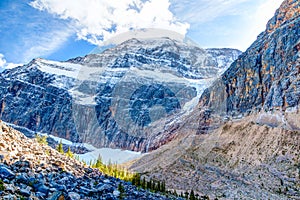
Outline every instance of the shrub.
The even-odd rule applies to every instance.
[[[70,148],[71,147],[68,147],[68,151],[66,152],[66,156],[72,158],[74,157],[74,155]]]
[[[59,144],[60,145],[58,145],[56,150],[60,153],[63,154],[64,154],[63,145],[61,140]]]
[[[48,145],[47,138],[47,136],[46,135],[42,136],[38,134],[36,134],[36,138],[38,143]]]

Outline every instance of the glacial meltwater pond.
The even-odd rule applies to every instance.
[[[70,145],[74,145],[78,146],[82,145],[83,146],[90,151],[90,152],[83,154],[75,154],[80,157],[79,158],[80,161],[85,161],[88,165],[90,162],[94,163],[97,159],[99,155],[101,156],[103,163],[107,164],[110,162],[114,164],[121,164],[138,158],[144,155],[140,152],[136,152],[127,150],[118,149],[106,148],[97,148],[89,144],[85,143],[81,144],[82,143],[72,143],[71,141],[51,135],[46,135],[49,137],[53,138],[55,141],[60,142],[60,140],[63,144]]]

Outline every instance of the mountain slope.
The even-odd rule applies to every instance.
[[[248,114],[252,112],[279,110],[284,113],[295,112],[298,108],[300,101],[300,92],[299,88],[300,84],[300,59],[299,46],[300,30],[299,26],[300,22],[299,1],[284,1],[281,7],[276,12],[274,17],[269,21],[266,31],[259,35],[257,39],[246,52],[239,57],[213,86],[207,89],[202,96],[200,100],[199,107],[206,107],[218,115],[227,115],[235,117]],[[282,116],[287,122],[283,125],[290,129],[300,130],[299,124],[290,118]]]
[[[123,199],[170,199],[168,197],[135,187],[131,183],[122,181],[118,179],[106,176],[97,169],[93,169],[74,159],[65,156],[46,145],[40,144],[34,139],[29,139],[21,133],[6,125],[1,120],[0,125],[0,198],[3,199],[49,199],[53,200],[66,199],[76,200],[83,199],[109,199],[113,200],[120,199],[122,194]],[[122,192],[119,186],[121,183],[124,187]],[[171,198],[181,199],[172,196]]]
[[[285,0],[269,22],[266,31],[260,34],[257,39],[225,72],[221,77],[205,90],[199,101],[198,107],[183,121],[177,124],[175,129],[169,131],[181,136],[170,143],[143,157],[131,165],[132,169],[160,179],[166,178],[170,188],[183,190],[192,187],[197,191],[208,195],[212,198],[231,199],[299,199],[300,194],[299,153],[300,149],[299,114],[299,83],[300,77],[299,64],[300,12],[300,1]]]
[[[226,68],[237,58],[240,52],[232,49],[210,49],[206,50],[167,38],[160,38],[149,40],[141,40],[133,39],[107,50],[100,54],[92,54],[62,62],[50,61],[42,59],[36,59],[24,66],[4,71],[0,76],[0,103],[1,107],[0,116],[2,120],[20,127],[25,127],[34,132],[48,133],[77,142],[86,142],[98,147],[107,147],[120,148],[138,151],[146,151],[154,149],[171,140],[175,136],[163,134],[165,129],[172,125],[172,119],[179,121],[196,106],[199,97],[205,88]]]
[[[238,122],[229,122],[209,134],[193,135],[191,134],[179,139],[174,140],[140,159],[131,165],[131,169],[158,180],[165,180],[169,188],[180,190],[186,190],[191,188],[203,195],[207,195],[211,198],[226,199],[297,199],[299,196],[300,187],[299,183],[300,179],[299,168],[300,136],[299,132],[284,130],[280,128],[271,128],[267,126],[256,125],[250,117]]]

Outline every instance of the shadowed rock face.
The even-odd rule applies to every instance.
[[[167,38],[160,38],[151,40],[141,40],[133,39],[125,42],[100,54],[92,54],[62,62],[58,62],[41,59],[36,59],[26,65],[13,69],[4,71],[0,76],[0,116],[2,120],[15,125],[14,127],[26,132],[28,136],[36,132],[48,133],[77,142],[87,142],[99,147],[114,147],[140,151],[145,151],[156,148],[172,139],[172,135],[164,135],[164,130],[168,128],[167,123],[171,124],[170,117],[179,120],[181,115],[188,112],[197,104],[197,100],[205,88],[238,57],[240,51],[231,49],[210,49],[206,50]]]
[[[130,99],[130,108],[131,106],[130,113],[131,119],[139,126],[143,127],[148,125],[151,123],[151,119],[149,111],[149,109],[143,109],[146,108],[150,108],[157,105],[164,107],[164,111],[168,114],[172,113],[181,108],[178,99],[176,98],[174,93],[169,89],[161,85],[155,84],[157,85],[144,85],[136,90],[132,95]]]
[[[299,1],[288,0],[283,2],[282,6],[276,11],[275,16],[268,22],[266,31],[260,34],[257,39],[230,67],[210,88],[206,89],[201,98],[200,97],[199,107],[207,107],[216,114],[234,116],[246,115],[254,111],[266,111],[279,110],[284,112],[298,109],[300,97],[300,20],[300,14]]]
[[[75,128],[71,121],[72,115],[70,111],[72,107],[72,98],[68,92],[64,89],[56,87],[50,84],[54,79],[53,75],[46,74],[35,68],[25,67],[21,71],[20,75],[24,75],[24,79],[20,79],[17,75],[18,71],[14,70],[1,74],[0,80],[1,84],[0,88],[1,98],[0,102],[1,108],[0,118],[7,122],[12,123],[21,127],[25,127],[32,131],[47,132],[64,137],[69,137],[75,142],[78,138]],[[33,132],[27,131],[27,136],[32,136]]]

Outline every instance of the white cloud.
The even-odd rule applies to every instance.
[[[247,30],[244,30],[247,36],[244,41],[243,44],[244,49],[250,45],[256,39],[258,35],[266,29],[266,26],[269,20],[274,16],[276,9],[280,6],[283,1],[283,0],[277,1],[279,0],[262,0],[255,12],[248,16],[249,21],[248,28]]]
[[[191,28],[189,29],[188,36],[192,36],[198,43],[207,47],[224,47],[237,48],[244,51],[256,38],[258,34],[264,30],[267,22],[274,14],[276,9],[279,7],[283,0],[212,0],[198,0],[194,1],[186,0],[170,0],[171,4],[170,9],[178,18],[190,24]]]
[[[3,54],[0,53],[0,68],[4,68],[6,65],[6,61]]]
[[[7,62],[4,55],[0,53],[0,71],[2,67],[2,71],[4,69],[10,69],[14,68],[18,66],[20,66],[23,64],[8,63]]]
[[[127,33],[129,30],[137,30],[145,28],[160,29],[165,29],[185,35],[189,29],[188,35],[193,37],[192,39],[207,47],[228,47],[237,48],[244,50],[254,41],[259,33],[264,30],[267,22],[273,15],[275,11],[283,0],[212,0],[197,0],[193,1],[187,0],[75,0],[34,0],[29,4],[35,8],[52,14],[58,18],[63,19],[74,28],[72,31],[76,32],[78,39],[82,39],[97,45],[104,45],[105,41],[109,42],[121,40],[123,36],[130,37],[131,35],[139,37],[137,33],[132,31],[128,34],[120,34]],[[31,55],[35,55],[35,52],[48,52],[47,47],[50,51],[52,46],[39,45],[41,47],[30,50]],[[57,49],[62,42],[62,40],[48,41]],[[154,33],[148,30],[148,35]],[[46,39],[44,44],[48,44]],[[63,39],[64,33],[61,33]],[[29,55],[26,57],[34,57]]]
[[[198,0],[194,1],[186,0],[170,0],[172,4],[171,9],[180,19],[192,24],[200,24],[205,22],[212,21],[217,18],[220,17],[232,15],[245,17],[253,17],[259,21],[254,21],[259,25],[256,27],[261,27],[265,25],[268,19],[270,19],[274,14],[275,10],[279,7],[283,0],[256,0],[254,3],[253,0]],[[247,5],[251,7],[251,8],[243,6]]]
[[[257,22],[255,28],[261,31],[265,30],[267,22],[273,17],[277,8],[279,8],[280,4],[284,1],[283,0],[279,1],[271,0],[265,0],[263,4],[261,4],[257,10],[257,11],[254,16],[254,20]]]
[[[143,29],[135,30],[121,34],[120,34],[115,37],[110,38],[110,39],[103,42],[103,45],[118,44],[133,38],[144,39],[155,38],[166,37],[179,41],[183,41],[185,40],[185,36],[176,32],[163,29],[147,28],[148,29]]]
[[[6,67],[4,68],[6,69],[10,69],[20,66],[24,65],[20,63],[21,64],[11,63],[7,63]]]
[[[239,12],[237,5],[250,0],[198,0],[194,1],[186,0],[171,0],[172,5],[171,9],[176,15],[180,16],[180,19],[188,22],[194,24],[199,24],[210,21],[213,21],[215,18],[227,15],[231,15],[236,13]]]
[[[29,36],[31,38],[25,39],[24,40],[24,45],[26,48],[25,52],[23,54],[23,58],[24,62],[28,62],[34,58],[41,57],[49,55],[59,49],[67,40],[73,33],[72,29],[68,27],[60,27],[61,28],[56,30],[52,30],[49,32],[42,33],[42,35],[35,40],[34,40]]]
[[[35,8],[41,10],[45,10],[48,12],[56,15],[63,19],[71,20],[74,23],[78,38],[86,40],[92,44],[101,45],[105,41],[117,35],[133,29],[156,28],[165,29],[178,32],[179,33],[185,35],[189,27],[189,24],[178,21],[169,9],[170,4],[169,0],[150,0],[146,1],[140,0],[76,0],[78,1],[70,0],[35,0],[29,4]]]

